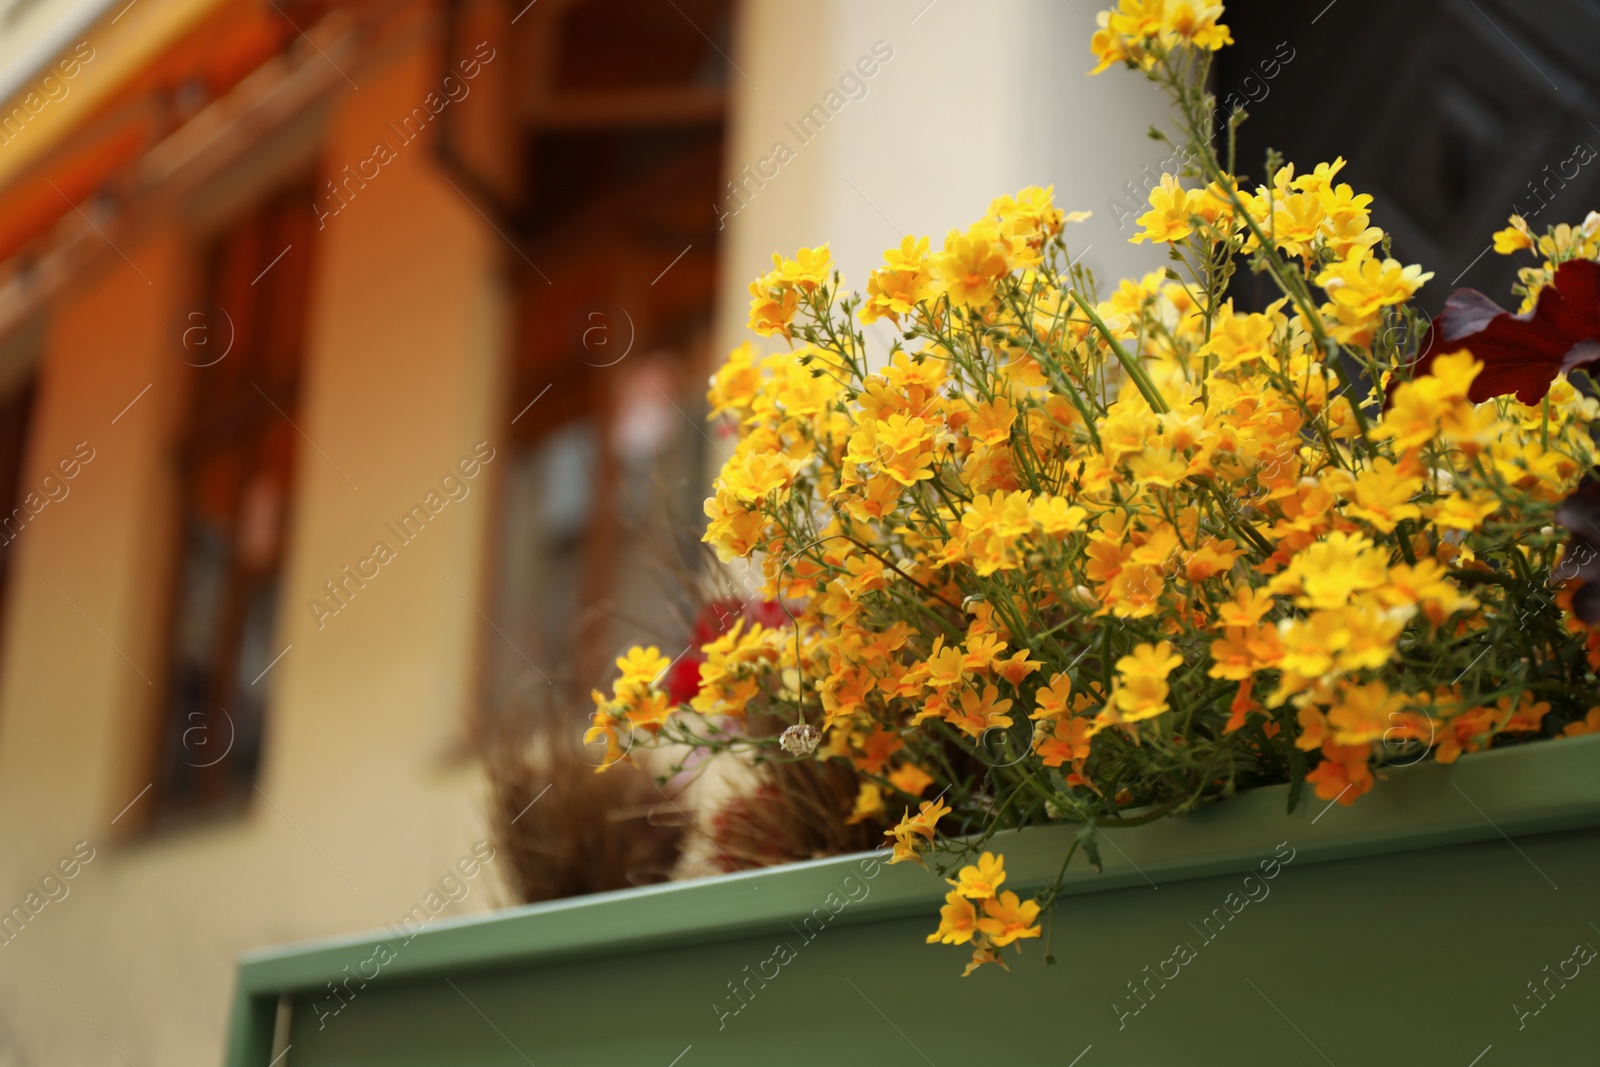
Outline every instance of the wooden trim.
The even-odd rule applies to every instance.
[[[600,90],[541,95],[528,103],[524,116],[530,125],[542,129],[587,129],[619,127],[694,125],[724,120],[727,110],[728,94],[720,88],[683,87],[642,87],[628,89]]]

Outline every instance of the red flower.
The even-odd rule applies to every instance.
[[[752,622],[757,623],[768,629],[781,629],[793,625],[783,607],[775,600],[751,600],[744,603],[743,615]]]
[[[701,609],[695,623],[693,637],[694,646],[700,646],[710,642],[728,631],[741,614],[742,602],[734,598],[725,598],[707,602]]]
[[[701,682],[701,665],[704,660],[704,655],[696,651],[686,655],[673,665],[666,678],[666,687],[669,698],[674,705],[686,704],[698,695]]]
[[[1575,260],[1559,265],[1551,283],[1541,290],[1532,312],[1514,316],[1478,290],[1459,289],[1449,297],[1442,313],[1433,320],[1414,367],[1414,377],[1428,373],[1435,357],[1466,349],[1485,365],[1467,393],[1474,403],[1514,393],[1523,404],[1539,404],[1558,374],[1600,363],[1600,262]]]

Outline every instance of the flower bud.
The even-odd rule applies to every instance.
[[[786,728],[780,736],[780,746],[792,756],[801,757],[808,756],[815,751],[821,740],[821,734],[815,727],[805,723],[802,723]]]

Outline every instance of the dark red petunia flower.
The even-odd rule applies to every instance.
[[[1460,288],[1451,295],[1422,343],[1413,376],[1427,374],[1435,357],[1467,349],[1484,365],[1467,394],[1474,403],[1514,393],[1523,404],[1540,403],[1558,374],[1600,363],[1600,262],[1576,259],[1558,266],[1551,283],[1540,292],[1533,311],[1514,316],[1478,290]]]
[[[793,625],[789,615],[781,604],[774,600],[752,600],[745,603],[743,613],[752,623],[758,623],[767,629],[779,629]]]
[[[686,704],[698,695],[701,683],[701,666],[705,659],[704,655],[696,651],[682,658],[674,664],[667,674],[666,689],[670,700],[676,705]]]
[[[1600,623],[1600,478],[1598,470],[1585,476],[1556,512],[1556,521],[1570,533],[1562,561],[1555,567],[1555,576],[1565,581],[1577,580],[1579,584],[1572,597],[1571,606],[1574,615],[1589,625]]]

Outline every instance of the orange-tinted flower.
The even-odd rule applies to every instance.
[[[996,947],[1003,947],[1020,939],[1041,937],[1042,930],[1035,922],[1041,906],[1033,900],[1022,902],[1015,892],[1006,891],[991,899],[985,899],[983,906],[985,917],[977,921],[977,928],[991,938]]]
[[[1308,774],[1306,780],[1314,784],[1318,798],[1329,801],[1337,799],[1342,806],[1352,806],[1358,797],[1371,790],[1374,780],[1369,765],[1371,750],[1369,745],[1342,746],[1329,739],[1322,746],[1323,759],[1313,771]]]

